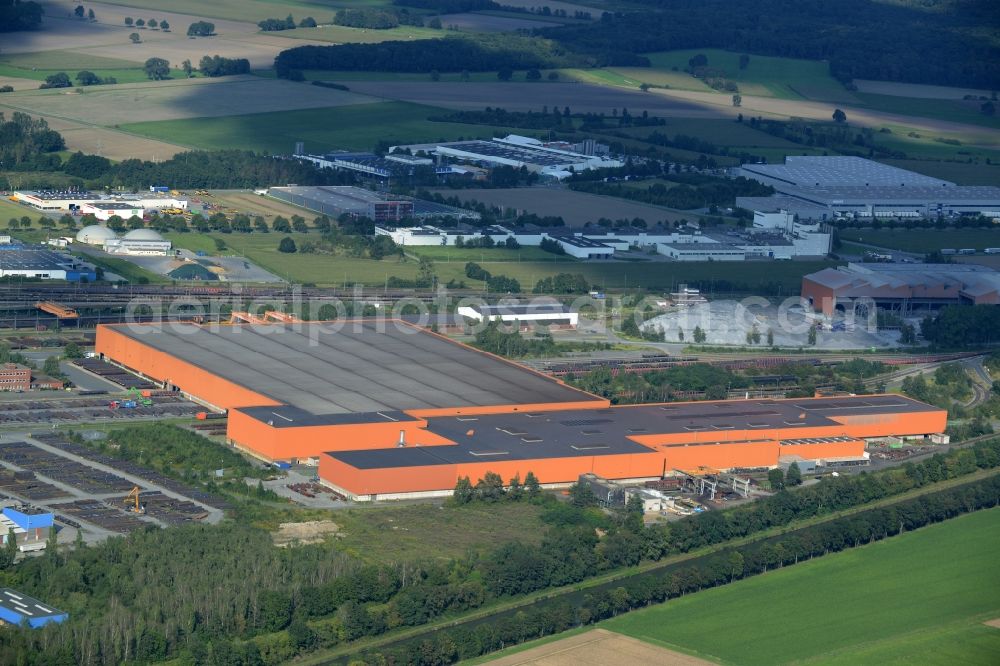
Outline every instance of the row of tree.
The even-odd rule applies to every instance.
[[[473,280],[479,280],[485,282],[487,290],[495,294],[500,293],[520,293],[521,286],[518,280],[502,275],[494,275],[474,262],[468,262],[465,266],[465,276]]]
[[[275,67],[279,76],[286,77],[300,70],[337,70],[354,71],[431,72],[491,71],[504,68],[519,70],[565,67],[578,65],[582,62],[551,41],[505,33],[501,34],[450,35],[442,39],[382,42],[378,44],[347,44],[331,46],[306,45],[282,51],[275,59]]]
[[[135,20],[131,17],[126,17],[124,20],[124,25],[128,27],[134,27],[142,29],[147,27],[154,30],[159,29],[166,32],[170,32],[170,26],[167,20],[159,20],[152,18],[147,20],[140,18]]]

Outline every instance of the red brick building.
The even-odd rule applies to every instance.
[[[31,370],[25,366],[13,363],[0,364],[0,391],[27,391],[31,389]]]

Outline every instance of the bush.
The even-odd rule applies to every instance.
[[[294,241],[291,237],[287,237],[282,238],[278,246],[278,251],[284,253],[294,253],[297,251],[297,247]]]

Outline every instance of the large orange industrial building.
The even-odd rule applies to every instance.
[[[513,363],[402,322],[357,320],[339,323],[210,325],[181,324],[103,325],[97,329],[97,354],[228,414],[228,440],[264,460],[316,459],[321,481],[360,501],[450,493],[459,477],[477,479],[492,470],[506,479],[533,472],[543,484],[567,484],[588,471],[610,479],[653,479],[683,469],[775,466],[781,456],[796,455],[804,459],[862,458],[867,437],[930,435],[945,430],[945,411],[896,395],[817,399],[724,401],[612,407],[609,402]]]

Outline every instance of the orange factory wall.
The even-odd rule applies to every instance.
[[[818,312],[822,312],[828,316],[832,314],[836,304],[836,298],[832,288],[820,285],[804,277],[801,288],[801,296],[806,299],[811,300],[813,309]]]
[[[156,380],[169,382],[184,392],[217,407],[227,409],[234,407],[278,405],[276,401],[221,378],[209,372],[166,353],[159,351],[126,336],[106,325],[98,325],[95,346],[96,352]]]
[[[658,451],[664,460],[667,471],[678,470],[692,470],[702,466],[723,469],[734,467],[765,467],[777,465],[779,447],[776,441],[756,441],[741,443],[725,443],[706,445],[658,447]]]
[[[861,437],[873,437],[915,435],[944,432],[947,425],[947,412],[936,408],[930,408],[929,411],[884,415],[835,416],[830,418],[844,425],[845,435]]]
[[[629,478],[660,477],[663,472],[662,456],[654,452],[646,453],[528,460],[481,462],[381,469],[357,469],[328,455],[320,455],[319,474],[321,478],[356,495],[409,493],[453,489],[459,477],[467,476],[474,482],[489,472],[496,472],[506,481],[518,474],[522,481],[530,470],[542,484],[567,483],[575,482],[581,474],[592,472],[606,478]]]
[[[351,450],[392,448],[398,443],[400,430],[405,431],[407,444],[427,446],[455,444],[449,440],[424,429],[426,421],[384,422],[375,423],[276,428],[233,409],[229,414],[227,437],[239,446],[270,460],[286,460],[292,458],[316,457],[325,452]]]

